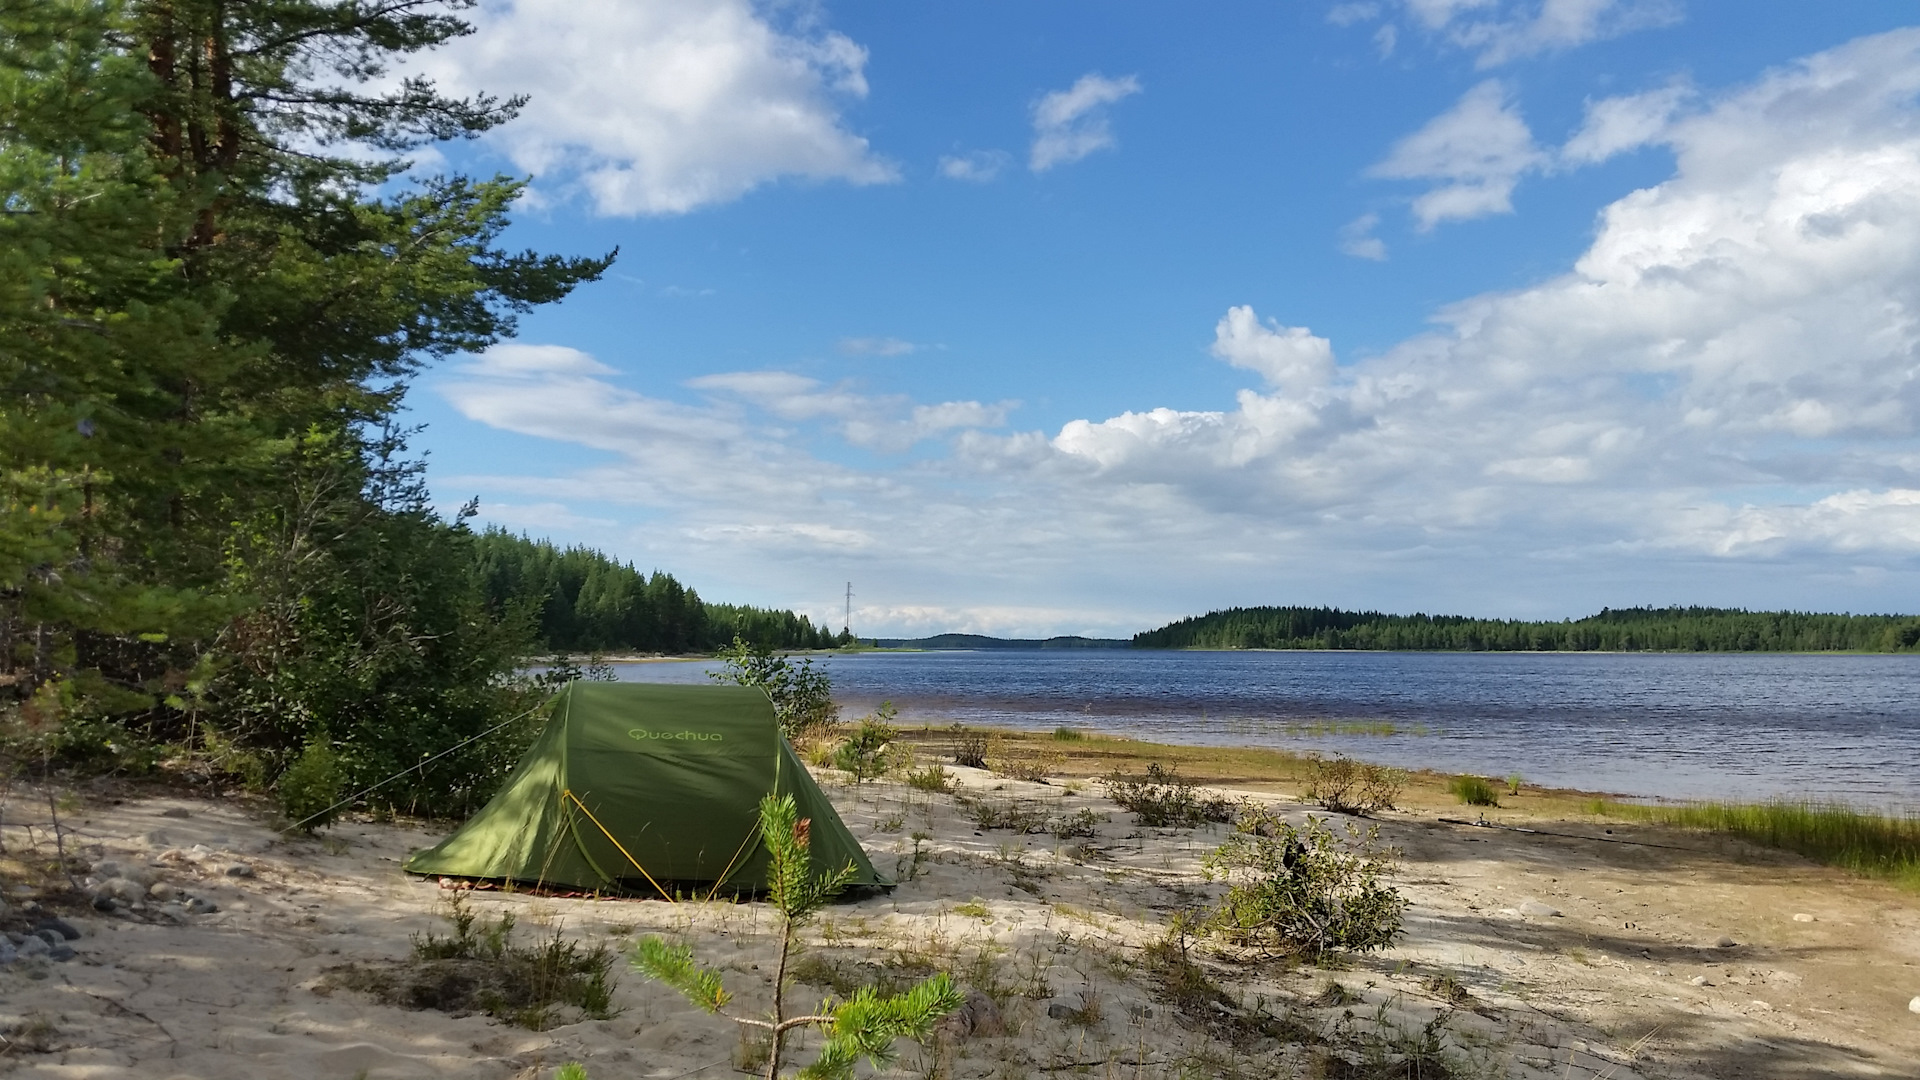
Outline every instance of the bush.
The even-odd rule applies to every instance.
[[[962,805],[963,812],[976,826],[984,830],[1004,830],[1026,835],[1042,834],[1050,831],[1051,820],[1045,808],[1031,802],[1011,801],[966,800]]]
[[[282,809],[289,821],[309,833],[331,821],[337,812],[333,805],[340,800],[345,783],[345,774],[327,736],[321,734],[308,744],[301,754],[280,778],[277,787]]]
[[[1467,775],[1457,775],[1449,781],[1448,790],[1466,805],[1496,807],[1499,805],[1496,791],[1493,785],[1482,777]]]
[[[1086,735],[1077,729],[1065,726],[1059,726],[1053,731],[1052,737],[1055,741],[1068,742],[1075,742],[1084,741]]]
[[[729,682],[762,688],[772,701],[783,732],[791,739],[813,729],[833,726],[840,712],[832,700],[831,681],[825,670],[815,667],[812,658],[795,659],[775,655],[764,645],[746,643],[737,634],[731,644],[718,650],[715,655],[724,665],[722,672],[709,672],[709,678],[718,682]]]
[[[1232,819],[1232,807],[1228,800],[1217,796],[1200,797],[1192,784],[1179,777],[1175,768],[1165,767],[1155,762],[1148,764],[1144,775],[1130,775],[1117,770],[1102,779],[1110,798],[1134,815],[1138,825],[1145,827],[1191,827],[1210,822],[1224,822]]]
[[[986,758],[989,741],[987,733],[966,728],[957,724],[952,727],[956,740],[953,756],[954,765],[984,769],[988,768]]]
[[[891,722],[898,712],[890,702],[884,702],[876,712],[860,719],[850,734],[839,744],[834,753],[834,766],[853,775],[856,784],[883,774],[889,769],[889,751],[899,732]]]
[[[508,911],[492,921],[480,920],[458,892],[449,900],[447,916],[454,931],[450,938],[430,933],[414,934],[411,959],[346,966],[330,977],[347,988],[365,992],[388,1004],[410,1009],[434,1009],[458,1015],[477,1011],[515,1025],[539,1031],[585,1019],[610,1019],[619,1011],[612,1005],[614,953],[604,944],[585,949],[556,933],[532,946],[513,944],[514,916]]]
[[[954,791],[955,779],[942,764],[936,762],[923,768],[908,770],[905,779],[909,787],[922,791],[945,794]]]
[[[1306,797],[1333,812],[1365,816],[1383,809],[1392,809],[1395,800],[1404,789],[1408,775],[1402,770],[1341,757],[1330,760],[1311,755],[1307,760],[1307,776],[1304,790]]]
[[[1232,836],[1202,862],[1208,879],[1228,882],[1228,891],[1201,923],[1202,930],[1232,944],[1270,955],[1287,955],[1317,962],[1336,952],[1368,952],[1389,946],[1400,934],[1407,901],[1394,889],[1379,882],[1395,867],[1389,854],[1376,849],[1377,827],[1363,834],[1350,823],[1347,832],[1357,850],[1346,850],[1322,821],[1312,818],[1299,830],[1271,811],[1255,807],[1242,812]]]
[[[1018,781],[1044,783],[1048,777],[1058,772],[1065,759],[1060,751],[1017,745],[1003,735],[994,734],[989,740],[985,756],[986,766],[994,774]]]

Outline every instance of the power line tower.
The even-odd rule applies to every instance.
[[[850,637],[850,620],[852,591],[851,582],[846,583],[845,602],[845,609],[843,619],[843,637]]]

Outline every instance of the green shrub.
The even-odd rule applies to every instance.
[[[1298,829],[1267,809],[1251,807],[1241,813],[1232,836],[1202,862],[1207,878],[1228,883],[1227,893],[1201,922],[1201,930],[1236,946],[1318,962],[1337,952],[1369,952],[1389,946],[1400,934],[1407,901],[1396,890],[1380,883],[1395,867],[1389,855],[1377,848],[1377,827],[1362,834],[1352,823],[1347,828],[1353,851],[1342,845],[1322,821],[1310,817],[1305,829]]]
[[[1072,727],[1060,726],[1053,731],[1052,737],[1055,741],[1070,742],[1079,742],[1085,739],[1084,733]]]
[[[1046,833],[1050,828],[1050,817],[1045,808],[1030,802],[982,800],[967,799],[962,802],[963,813],[978,827],[985,830],[1004,830],[1026,835]]]
[[[1330,759],[1310,755],[1306,760],[1305,796],[1332,812],[1364,816],[1385,809],[1391,809],[1406,783],[1407,774],[1402,770],[1342,757]]]
[[[1496,789],[1489,781],[1481,777],[1463,774],[1453,777],[1448,784],[1448,790],[1463,803],[1469,805],[1495,807],[1499,805]]]
[[[885,774],[890,767],[889,752],[899,730],[891,723],[898,712],[890,702],[884,702],[876,712],[860,719],[850,733],[843,739],[834,752],[834,766],[853,775],[857,783]]]
[[[328,738],[322,732],[312,741],[279,779],[277,789],[283,811],[289,821],[309,833],[331,821],[337,812],[333,805],[340,800],[345,784],[345,774]]]
[[[1098,834],[1098,827],[1107,820],[1104,816],[1096,814],[1091,808],[1083,808],[1073,814],[1064,816],[1053,821],[1049,830],[1058,839],[1095,838]]]
[[[908,771],[906,775],[906,782],[910,788],[922,791],[945,794],[954,791],[955,779],[942,764],[936,762],[925,767]]]
[[[1154,762],[1148,764],[1144,775],[1128,774],[1117,770],[1102,779],[1112,800],[1135,815],[1136,823],[1144,827],[1191,827],[1210,822],[1224,822],[1233,819],[1232,805],[1228,800],[1215,796],[1203,797],[1198,795],[1194,786],[1178,776],[1176,768]]]
[[[1518,772],[1510,774],[1507,778],[1507,783],[1509,795],[1517,796],[1520,792],[1524,781],[1522,776]]]

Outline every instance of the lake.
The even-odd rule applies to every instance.
[[[849,718],[891,699],[905,724],[965,722],[1044,730],[1062,725],[1171,743],[1275,747],[1345,754],[1407,767],[1502,776],[1517,772],[1532,783],[1649,797],[1761,799],[1776,796],[1845,800],[1863,806],[1920,808],[1920,656],[1735,654],[1581,654],[1063,650],[1059,651],[875,653],[821,657]],[[617,664],[623,681],[703,682],[711,662]],[[1393,734],[1341,733],[1364,722],[1391,724]]]

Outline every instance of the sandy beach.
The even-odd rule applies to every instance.
[[[1158,950],[1173,913],[1213,894],[1199,866],[1226,828],[1143,829],[1084,779],[1028,784],[957,767],[958,795],[921,792],[889,779],[856,786],[819,772],[837,808],[897,889],[836,905],[809,927],[796,1002],[940,967],[993,1002],[925,1047],[905,1042],[887,1075],[969,1077],[1368,1076],[1368,1068],[1432,1050],[1424,1076],[1670,1078],[1920,1077],[1920,1018],[1907,1004],[1920,990],[1920,899],[1892,887],[1723,839],[1528,810],[1515,799],[1498,820],[1579,838],[1445,824],[1464,808],[1416,798],[1378,818],[1381,840],[1403,853],[1394,883],[1411,900],[1403,939],[1334,971],[1216,954],[1197,942],[1189,952],[1216,990],[1176,992]],[[23,1077],[150,1080],[544,1078],[565,1061],[585,1062],[595,1078],[733,1076],[742,1046],[730,1022],[702,1014],[619,963],[615,1016],[530,1031],[482,1016],[394,1008],[350,987],[352,970],[406,960],[412,934],[444,931],[448,889],[401,873],[403,859],[443,834],[408,824],[347,820],[313,838],[280,837],[265,805],[103,789],[80,795],[64,818],[81,888],[105,871],[165,888],[138,909],[103,915],[47,878],[10,896],[6,927],[20,932],[55,914],[79,932],[71,959],[22,958],[0,971],[0,1071]],[[511,910],[521,933],[619,946],[652,932],[687,942],[725,973],[743,1007],[762,1008],[770,991],[772,944],[765,905],[564,898],[485,891],[468,894],[483,918]],[[1089,810],[1101,820],[1092,839],[978,829],[962,799],[1029,802],[1053,816]],[[52,842],[17,789],[3,839],[15,863],[45,865]],[[1270,802],[1296,822],[1319,810],[1269,786],[1222,793]]]

